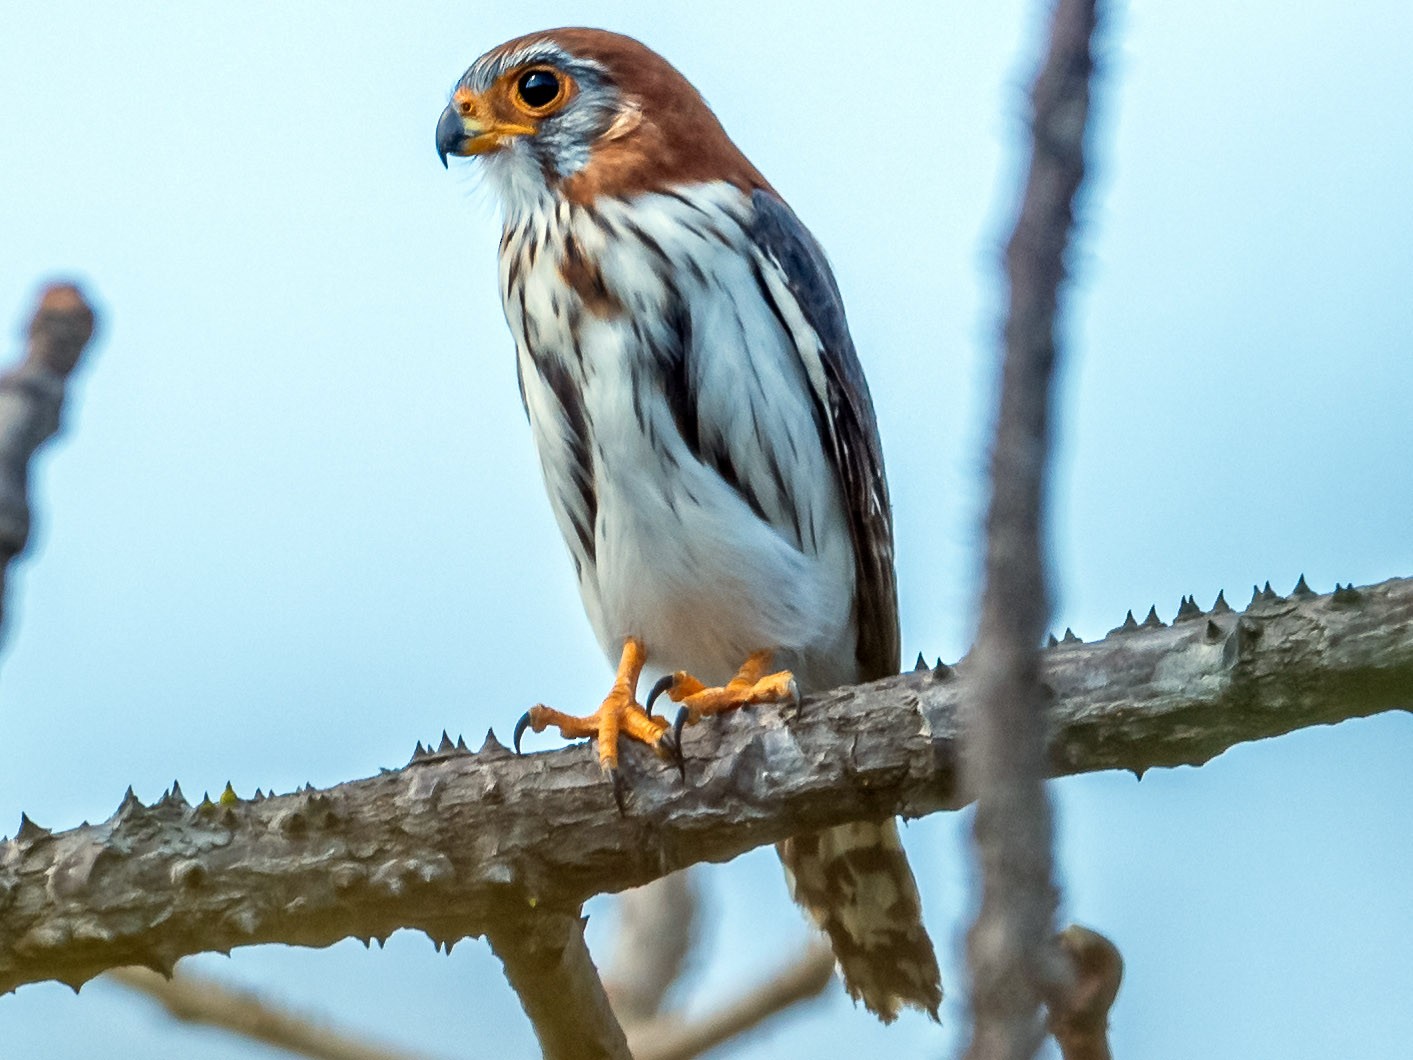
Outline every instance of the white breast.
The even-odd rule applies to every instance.
[[[764,281],[778,303],[789,295],[775,267],[752,245],[744,229],[751,203],[732,186],[699,187],[689,201],[665,194],[611,202],[593,211],[561,203],[511,220],[502,254],[502,288],[508,320],[516,340],[526,404],[554,512],[575,559],[585,606],[600,642],[615,661],[624,636],[643,638],[653,670],[687,669],[708,682],[724,681],[750,652],[771,647],[808,687],[829,687],[855,677],[854,557],[837,478],[820,438],[817,341],[792,305],[778,316],[760,290]],[[566,283],[560,270],[569,244],[594,265],[615,308],[610,312]]]

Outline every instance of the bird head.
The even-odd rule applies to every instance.
[[[509,211],[557,198],[584,203],[601,194],[624,196],[686,184],[726,179],[745,190],[768,185],[730,140],[698,92],[672,65],[635,39],[601,30],[576,28],[543,31],[504,43],[476,60],[457,83],[437,125],[436,146],[444,165],[449,155],[481,158]]]

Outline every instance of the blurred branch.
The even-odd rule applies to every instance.
[[[582,919],[578,914],[528,909],[517,916],[507,916],[488,928],[490,945],[503,964],[506,976],[532,1023],[545,1060],[632,1060],[623,1030],[614,1013],[584,941]]]
[[[616,1014],[627,1025],[641,1023],[657,1015],[669,990],[682,974],[693,943],[697,900],[690,872],[684,871],[671,874],[644,886],[627,890],[619,898],[617,912],[618,921],[612,961],[604,977],[605,987]]]
[[[149,807],[130,794],[109,820],[54,834],[23,817],[15,839],[0,842],[0,991],[51,978],[76,985],[119,965],[141,964],[167,972],[180,955],[269,942],[315,946],[412,927],[445,944],[518,922],[531,909],[575,916],[588,896],[636,886],[698,861],[722,861],[800,831],[897,814],[916,816],[963,804],[955,779],[958,714],[971,666],[909,674],[808,699],[801,708],[765,707],[688,730],[686,783],[643,748],[629,747],[620,762],[632,790],[623,816],[587,744],[518,758],[492,739],[476,754],[446,742],[403,769],[317,791],[189,804],[176,787]],[[1241,616],[1222,605],[1205,616],[1188,600],[1173,626],[1128,623],[1097,644],[1064,643],[1044,654],[1042,676],[1050,696],[1052,774],[1201,763],[1237,743],[1413,704],[1413,580],[1395,580],[1317,597],[1303,587],[1288,599],[1261,591]]]
[[[1051,1003],[1049,1028],[1060,1047],[1063,1060],[1113,1060],[1108,1043],[1108,1013],[1116,997],[1122,977],[1123,963],[1117,947],[1103,935],[1083,927],[1072,925],[1060,933],[1057,939],[1061,951],[1070,963],[1072,986],[1062,1001]]]
[[[1056,358],[1055,321],[1074,201],[1082,180],[1096,0],[1058,0],[1054,8],[1048,52],[1032,89],[1032,155],[1019,215],[1006,255],[1009,303],[1005,327],[999,412],[992,452],[983,598],[975,648],[963,754],[965,785],[978,802],[973,828],[981,878],[981,907],[968,936],[972,1026],[968,1060],[1029,1060],[1043,1041],[1042,1001],[1062,996],[1068,970],[1055,944],[1052,926],[1058,893],[1053,879],[1052,817],[1045,789],[1047,733],[1038,648],[1049,614],[1042,528],[1049,458],[1051,385]]]
[[[678,1016],[663,1016],[628,1028],[630,1046],[635,1060],[689,1060],[748,1031],[789,1008],[822,993],[833,977],[835,960],[831,949],[824,942],[814,942],[800,957],[766,981],[754,985],[716,1010],[698,1018],[689,1019]]]
[[[4,584],[9,562],[26,547],[32,516],[28,504],[28,474],[30,460],[40,445],[59,430],[67,378],[76,365],[94,330],[94,312],[76,286],[58,283],[43,290],[28,330],[27,350],[22,363],[0,376],[0,617],[3,613]]]
[[[276,1007],[254,993],[243,991],[212,979],[184,972],[174,974],[170,979],[149,970],[129,967],[116,969],[105,976],[106,980],[143,994],[162,1005],[170,1016],[182,1022],[208,1025],[315,1060],[425,1060],[424,1054],[415,1054],[372,1044],[321,1024],[317,1020]]]

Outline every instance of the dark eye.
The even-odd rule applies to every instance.
[[[517,90],[521,100],[529,108],[538,109],[553,103],[560,93],[560,80],[555,74],[547,70],[532,70],[522,75],[517,82]]]

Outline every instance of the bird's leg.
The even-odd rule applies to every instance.
[[[565,738],[592,737],[597,739],[600,764],[613,780],[615,798],[621,813],[624,808],[623,784],[618,769],[618,743],[621,734],[657,748],[668,727],[666,719],[649,715],[636,700],[637,683],[646,659],[646,651],[640,639],[630,637],[625,640],[615,681],[609,694],[594,713],[585,717],[572,716],[542,705],[533,706],[517,723],[513,742],[517,754],[524,731],[528,728],[538,733],[553,725]]]
[[[680,772],[686,772],[681,749],[681,731],[684,725],[695,724],[704,717],[758,703],[794,702],[798,706],[800,699],[798,684],[790,671],[766,672],[770,667],[773,653],[768,649],[751,654],[727,684],[719,687],[707,687],[699,679],[684,671],[665,676],[656,683],[648,698],[646,710],[652,720],[657,720],[651,714],[654,701],[665,692],[672,701],[682,704],[670,736],[664,742],[676,759]]]

